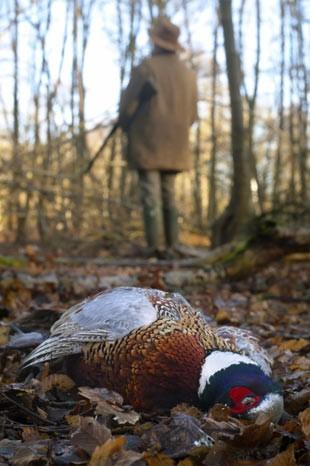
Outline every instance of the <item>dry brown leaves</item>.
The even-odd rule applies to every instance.
[[[307,408],[307,409],[301,412],[298,417],[301,423],[301,427],[304,434],[307,439],[310,440],[310,408]]]
[[[90,459],[88,466],[124,466],[128,465],[129,466],[133,464],[141,458],[143,455],[132,451],[125,450],[125,444],[126,442],[124,437],[117,437],[112,439],[107,440],[103,445],[97,446]]]
[[[80,387],[79,392],[82,396],[88,399],[96,405],[95,410],[96,415],[100,415],[104,417],[110,417],[114,420],[120,425],[125,424],[129,424],[133,425],[137,423],[140,417],[140,415],[132,409],[125,409],[120,406],[123,404],[123,399],[118,393],[108,390],[104,388],[98,388]]]
[[[32,266],[26,271],[0,270],[1,315],[5,324],[0,326],[0,466],[7,464],[13,466],[40,465],[143,466],[305,466],[310,463],[308,449],[310,440],[309,331],[309,298],[310,264],[302,261],[273,264],[245,280],[236,283],[196,285],[182,292],[194,305],[206,311],[212,324],[240,325],[258,335],[275,360],[275,376],[283,386],[286,414],[278,425],[273,425],[268,418],[260,417],[254,422],[244,421],[231,417],[225,407],[217,405],[207,414],[194,407],[181,404],[168,413],[138,413],[124,403],[120,394],[102,388],[76,387],[74,382],[61,369],[56,373],[51,372],[47,364],[41,374],[32,373],[24,382],[17,372],[27,345],[35,344],[36,338],[17,340],[12,337],[17,330],[46,334],[50,326],[68,305],[98,289],[99,283],[104,284],[108,274],[112,274],[114,278],[133,277],[136,285],[150,286],[155,284],[169,289],[169,284],[163,282],[168,272],[178,269],[162,269],[151,264],[142,271],[135,268],[106,270],[102,269],[71,269],[61,268],[49,270],[37,260],[37,253],[29,249],[28,254]]]
[[[56,387],[57,387],[62,390],[65,391],[71,390],[75,386],[75,382],[69,377],[65,374],[60,374],[56,373],[48,376],[44,378],[41,382],[41,389],[43,392],[47,392],[51,390]]]
[[[82,449],[91,456],[97,447],[104,444],[111,439],[111,432],[105,425],[101,424],[92,417],[87,416],[83,417],[79,416],[68,416],[67,419],[68,423],[74,427],[76,426],[78,428],[73,433],[71,437],[72,444]]]
[[[284,451],[275,456],[272,460],[268,461],[267,464],[269,466],[296,466],[297,464],[295,458],[294,449],[294,445],[292,444]]]

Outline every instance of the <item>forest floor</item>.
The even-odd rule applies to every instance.
[[[79,465],[102,466],[107,465],[190,466],[201,465],[242,466],[289,466],[310,464],[309,448],[310,444],[309,323],[310,293],[310,255],[290,255],[274,262],[238,281],[208,280],[203,269],[180,267],[177,260],[168,262],[150,260],[140,265],[120,265],[99,266],[93,263],[80,265],[76,262],[62,264],[52,256],[30,248],[23,263],[18,267],[3,264],[0,268],[0,347],[0,465]],[[230,417],[225,407],[217,406],[206,415],[194,407],[180,405],[165,413],[138,413],[125,405],[118,394],[102,389],[79,388],[64,374],[49,374],[47,366],[37,378],[18,379],[18,370],[21,360],[30,349],[24,347],[36,342],[40,334],[47,335],[50,327],[63,310],[85,297],[113,286],[139,286],[181,291],[190,302],[209,316],[210,325],[230,324],[250,329],[259,337],[274,359],[274,374],[283,386],[285,402],[285,414],[277,425],[273,425],[268,418],[260,417],[254,422],[242,421]],[[215,439],[214,446],[209,445],[207,433]],[[25,338],[20,332],[34,332]]]

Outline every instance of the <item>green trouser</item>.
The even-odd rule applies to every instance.
[[[173,247],[178,241],[178,214],[175,202],[175,188],[176,172],[158,171],[151,171],[139,170],[139,178],[141,194],[141,199],[143,207],[144,224],[146,240],[149,247],[156,248],[163,246]]]

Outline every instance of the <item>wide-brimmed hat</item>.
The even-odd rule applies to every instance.
[[[149,30],[149,35],[154,45],[169,51],[183,51],[184,49],[178,41],[180,33],[179,27],[173,24],[168,18],[164,16],[159,16],[154,22],[152,26]]]

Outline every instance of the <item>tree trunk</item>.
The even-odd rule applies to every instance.
[[[194,197],[195,213],[194,218],[196,219],[196,223],[197,227],[201,230],[203,229],[203,223],[202,202],[201,181],[202,177],[201,168],[201,122],[198,118],[196,133],[196,143],[194,153],[194,168],[195,166],[194,175]]]
[[[40,28],[38,26],[38,33],[41,46],[41,55],[42,53],[40,74],[36,92],[35,101],[36,116],[35,123],[35,145],[34,150],[37,160],[37,155],[40,145],[40,138],[39,134],[40,128],[39,118],[40,106],[40,93],[43,74],[45,75],[46,81],[46,91],[45,101],[46,103],[45,112],[46,139],[45,150],[42,150],[41,176],[40,183],[40,190],[38,194],[37,215],[37,227],[40,238],[42,242],[46,241],[49,229],[49,223],[47,218],[46,197],[46,186],[47,180],[50,180],[49,172],[52,155],[52,137],[51,128],[52,106],[53,95],[51,89],[51,78],[46,53],[46,39],[49,29],[51,21],[51,0],[49,0],[47,6],[46,29],[39,34]]]
[[[307,205],[308,199],[307,165],[309,152],[307,132],[308,126],[308,115],[309,111],[308,104],[308,74],[305,60],[304,45],[304,38],[302,21],[303,19],[302,4],[299,0],[295,0],[294,11],[296,18],[296,30],[298,46],[298,79],[299,101],[298,118],[299,116],[299,156],[298,160],[299,164],[300,194],[301,202]]]
[[[230,202],[223,214],[214,224],[212,241],[214,246],[225,243],[231,240],[242,232],[250,216],[251,210],[250,196],[251,196],[248,165],[244,151],[244,137],[243,114],[242,101],[240,93],[240,88],[241,74],[239,57],[236,51],[232,15],[231,0],[219,0],[220,12],[224,35],[224,41],[231,108],[231,139],[233,163],[233,181]]]
[[[216,165],[217,143],[216,114],[217,83],[218,65],[217,61],[218,39],[218,24],[216,24],[213,34],[214,39],[213,48],[212,71],[211,98],[212,100],[210,113],[211,135],[211,149],[209,165],[209,170],[208,179],[209,183],[208,190],[208,203],[207,220],[208,224],[212,224],[217,214],[216,187]]]
[[[257,191],[257,199],[260,212],[263,212],[263,194],[257,167],[256,153],[255,155],[253,136],[255,123],[255,112],[259,78],[260,72],[260,66],[261,44],[260,38],[261,34],[260,32],[261,28],[261,15],[260,0],[255,0],[256,20],[256,59],[254,67],[254,85],[252,95],[248,93],[243,71],[242,70],[244,93],[245,91],[245,97],[248,107],[248,119],[245,137],[246,145],[246,153],[248,158],[251,177],[255,182]],[[240,10],[239,25],[239,38],[240,56],[243,49],[243,35],[242,33],[244,8],[245,4],[245,0],[243,0]]]
[[[109,162],[109,163],[107,167],[107,181],[108,203],[108,210],[109,218],[110,222],[113,222],[114,217],[115,213],[115,207],[113,203],[113,199],[115,198],[115,194],[113,188],[114,176],[115,178],[114,162],[117,154],[116,139],[114,136],[111,142],[111,144]]]
[[[22,242],[25,238],[26,217],[28,208],[27,196],[26,192],[26,202],[23,208],[20,196],[21,198],[21,189],[22,173],[20,147],[20,135],[19,120],[20,116],[19,105],[19,7],[19,0],[15,0],[14,3],[13,31],[12,36],[12,48],[14,64],[14,75],[13,98],[13,132],[12,136],[13,154],[12,159],[13,163],[12,176],[13,174],[12,193],[12,207],[16,217],[16,234],[15,238],[16,242]]]
[[[72,131],[74,143],[75,155],[75,161],[73,173],[74,175],[73,183],[74,197],[72,217],[74,229],[78,232],[81,230],[84,213],[84,169],[85,163],[89,158],[89,152],[86,138],[85,111],[84,61],[89,37],[90,18],[94,0],[90,0],[87,2],[80,2],[77,0],[73,0],[73,49],[72,72],[71,97],[71,107]]]
[[[280,0],[280,15],[281,21],[280,42],[281,40],[280,51],[281,60],[280,65],[280,86],[279,95],[278,118],[279,122],[278,124],[277,145],[277,149],[275,161],[274,165],[273,186],[272,202],[274,208],[277,208],[280,200],[280,194],[281,176],[282,172],[281,168],[283,145],[284,117],[284,82],[285,60],[285,7],[284,0]]]
[[[37,218],[37,226],[41,241],[44,242],[47,240],[49,229],[49,224],[47,216],[46,202],[47,198],[44,182],[45,181],[50,179],[49,172],[52,154],[52,144],[51,125],[52,97],[50,93],[50,83],[48,83],[46,87],[46,146],[45,150],[43,154],[42,176],[41,189],[39,193],[38,205]],[[48,75],[49,76],[48,70],[46,70]]]
[[[290,64],[289,68],[290,88],[290,97],[289,120],[289,145],[290,149],[289,160],[290,171],[289,176],[288,199],[287,200],[292,203],[296,201],[296,172],[297,150],[297,143],[298,145],[296,130],[296,106],[294,102],[295,97],[294,93],[296,66],[295,62],[294,39],[294,24],[292,24],[292,19],[291,17],[290,34]]]
[[[78,18],[80,14],[78,0],[73,0],[72,7],[72,46],[73,50],[72,61],[71,101],[70,99],[71,115],[71,128],[73,143],[74,158],[72,171],[73,177],[72,181],[73,193],[72,218],[72,222],[75,232],[78,232],[80,228],[82,220],[83,204],[83,179],[80,178],[81,169],[84,165],[80,165],[80,131],[78,119],[78,98],[79,92],[78,75],[79,71],[78,58]]]
[[[123,18],[122,14],[123,12],[121,2],[117,0],[117,12],[119,25],[119,29],[118,33],[119,37],[118,41],[121,60],[120,75],[120,80],[121,88],[122,90],[126,67],[127,67],[130,75],[135,64],[136,54],[136,45],[135,38],[137,37],[141,23],[142,11],[140,2],[129,2],[129,28],[128,37],[124,37]],[[123,207],[126,203],[128,190],[127,189],[130,182],[130,174],[127,165],[123,164],[121,168],[119,187],[119,194]],[[121,143],[122,151],[121,149],[122,157],[126,152],[124,136],[121,136]]]

